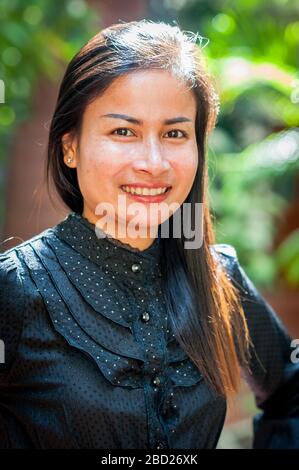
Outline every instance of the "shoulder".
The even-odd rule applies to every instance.
[[[37,235],[0,254],[0,305],[2,319],[8,304],[11,312],[14,307],[19,309],[21,305],[30,300],[30,297],[35,297],[39,295],[35,292],[34,285],[31,278],[32,271],[38,271],[40,267],[37,256],[38,251],[44,251],[48,250],[46,240],[54,236],[51,228],[43,231]]]
[[[235,270],[238,263],[238,258],[236,249],[232,245],[228,244],[214,244],[210,246],[210,250],[212,255],[216,261],[220,263],[225,269],[227,273],[230,277],[234,277]]]
[[[16,246],[11,248],[0,254],[0,298],[2,310],[0,314],[3,314],[3,303],[13,303],[11,302],[19,303],[22,299],[22,293],[24,289],[24,284],[29,275],[28,265],[26,259],[34,256],[31,247],[37,242],[41,242],[45,245],[44,237],[51,236],[51,229],[48,229]],[[11,293],[16,293],[19,295],[13,296]]]
[[[33,250],[41,249],[46,250],[47,248],[47,240],[55,237],[54,231],[55,227],[50,228],[46,229],[38,234],[10,249],[0,254],[0,276],[5,277],[8,272],[12,269],[16,269],[20,273],[25,274],[24,264],[24,260],[33,256]]]
[[[238,260],[238,255],[236,250],[233,246],[226,243],[217,243],[213,245],[210,245],[210,249],[212,256],[221,262],[227,264],[234,264],[234,262]]]
[[[5,257],[8,258],[13,258],[14,256],[24,252],[28,246],[35,244],[35,242],[42,242],[44,238],[45,239],[53,237],[55,232],[55,226],[44,230],[36,235],[9,249],[2,253],[0,253],[0,260],[2,261]]]
[[[6,294],[8,295],[7,289],[9,286],[13,287],[13,284],[20,284],[21,280],[22,266],[16,252],[14,248],[0,254],[0,283],[1,287],[0,294],[0,298],[3,298],[3,295]]]
[[[232,245],[228,244],[214,244],[209,246],[212,252],[213,253],[223,256],[224,256],[227,258],[237,258],[237,254],[236,250]]]

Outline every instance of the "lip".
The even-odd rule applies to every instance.
[[[147,203],[157,203],[161,202],[168,197],[168,195],[172,188],[173,187],[169,186],[165,193],[159,194],[161,195],[151,196],[144,196],[130,193],[126,192],[120,188],[122,192],[128,196],[130,198],[138,202]],[[125,186],[133,186],[131,185],[122,185]],[[137,185],[136,185],[136,187],[141,187]],[[160,187],[164,187],[162,186],[157,186]]]

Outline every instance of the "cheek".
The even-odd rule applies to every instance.
[[[82,169],[90,173],[102,171],[105,174],[116,172],[121,165],[123,165],[125,158],[123,147],[119,145],[119,143],[108,141],[104,138],[91,138],[84,144],[82,155]],[[128,158],[128,151],[126,155]]]
[[[79,183],[81,190],[82,194],[84,194],[85,199],[91,198],[93,199],[97,195],[102,194],[103,189],[105,193],[104,185],[105,187],[105,181],[109,175],[107,175],[107,166],[104,161],[104,160],[94,153],[86,151],[80,155],[77,171]]]
[[[82,178],[98,179],[99,175],[103,175],[108,172],[109,168],[113,162],[112,162],[111,158],[107,158],[107,154],[103,148],[95,143],[91,141],[89,144],[84,146],[80,151],[79,161],[78,166],[78,173],[80,173]],[[109,162],[109,165],[106,163]]]
[[[198,153],[197,146],[193,146],[188,147],[182,152],[174,157],[173,161],[173,165],[177,173],[181,176],[182,180],[187,182],[189,179],[194,177],[196,173],[198,165]]]
[[[198,153],[197,146],[190,146],[187,150],[180,155],[180,158],[176,158],[173,164],[174,169],[175,167],[176,179],[178,182],[177,191],[173,194],[176,200],[181,203],[185,200],[189,193],[192,187],[196,174],[198,167]]]

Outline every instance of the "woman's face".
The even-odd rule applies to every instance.
[[[104,93],[87,106],[83,115],[80,137],[71,138],[68,134],[63,137],[65,162],[69,167],[77,169],[78,182],[84,201],[83,215],[116,238],[121,238],[101,222],[114,220],[116,228],[129,229],[142,227],[148,235],[149,227],[155,233],[155,228],[170,216],[185,200],[192,186],[198,165],[198,153],[195,131],[196,103],[194,95],[176,78],[167,71],[155,70],[134,72],[117,78]],[[142,195],[134,195],[128,192],[131,188],[168,188],[164,196]],[[166,210],[174,203],[178,204],[172,213]],[[122,232],[122,238],[131,239],[130,234]],[[110,212],[101,212],[102,207],[111,208]],[[73,157],[73,163],[66,163],[69,156]]]

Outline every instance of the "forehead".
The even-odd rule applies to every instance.
[[[183,114],[190,118],[194,118],[196,111],[196,100],[193,91],[183,82],[169,72],[164,70],[141,70],[129,73],[116,78],[106,90],[105,92],[94,99],[86,111],[90,114],[121,112],[145,119],[146,118],[158,116],[165,118],[173,117],[172,115]]]

